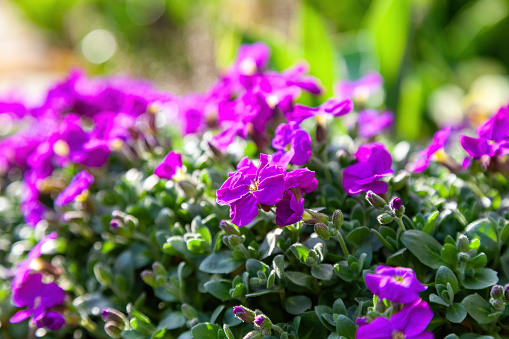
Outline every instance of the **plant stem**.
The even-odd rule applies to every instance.
[[[394,218],[394,219],[399,226],[402,230],[404,233],[406,230],[406,229],[403,223],[401,218],[397,218],[398,217]]]
[[[346,244],[342,235],[338,229],[337,236],[338,240],[343,251],[346,259],[347,258],[349,257],[349,252],[347,248]]]

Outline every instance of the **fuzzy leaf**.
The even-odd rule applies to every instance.
[[[460,323],[464,320],[467,315],[467,312],[463,304],[459,303],[455,303],[452,305],[447,309],[446,316],[448,320],[454,323]]]
[[[479,294],[475,293],[466,297],[462,302],[463,305],[470,316],[480,324],[487,324],[492,322],[497,318],[491,315],[492,312],[490,304],[483,298]]]
[[[304,313],[311,308],[312,304],[311,300],[308,297],[304,296],[294,296],[286,299],[285,304],[285,308],[288,313],[295,315],[299,315]]]
[[[436,269],[445,264],[441,257],[442,245],[433,237],[421,231],[415,230],[410,230],[403,233],[401,240],[406,247],[417,257],[417,259],[427,266],[431,267]]]
[[[199,267],[200,271],[208,273],[225,274],[232,272],[243,264],[243,260],[238,260],[234,258],[231,252],[227,251],[213,253],[206,257],[201,263]]]

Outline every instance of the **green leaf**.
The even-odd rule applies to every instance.
[[[489,258],[493,258],[498,251],[497,227],[491,220],[487,218],[483,218],[475,221],[469,224],[465,229],[465,233],[471,241],[476,238],[480,240],[481,244],[478,251],[486,253]]]
[[[439,211],[435,211],[429,216],[423,229],[423,232],[430,234],[432,233],[435,227],[437,220],[438,214],[439,216]]]
[[[221,329],[219,325],[207,323],[200,323],[192,328],[191,331],[193,338],[208,339],[217,339],[217,335],[219,330]]]
[[[442,305],[446,307],[449,307],[449,303],[448,303],[438,296],[439,295],[434,294],[430,294],[429,298],[430,302],[431,302]]]
[[[480,253],[470,260],[467,264],[467,269],[479,269],[485,267],[488,259],[485,253]]]
[[[298,329],[298,339],[310,339],[325,338],[327,335],[327,328],[323,327],[316,314],[314,311],[309,311],[300,316],[300,323]]]
[[[270,267],[264,263],[260,261],[253,259],[248,259],[246,262],[246,271],[250,273],[248,274],[253,277],[257,276],[258,272],[259,271],[263,271],[266,275],[267,277],[270,273]]]
[[[206,257],[201,263],[198,270],[208,273],[225,274],[232,272],[243,264],[243,261],[235,259],[230,251],[223,251],[214,253]]]
[[[233,298],[229,295],[229,290],[231,286],[231,283],[228,283],[220,281],[210,281],[206,283],[205,282],[204,286],[208,293],[212,294],[215,297],[223,301],[229,300]]]
[[[299,286],[306,287],[312,290],[313,282],[313,277],[305,273],[299,272],[290,271],[285,273],[288,280],[295,284]]]
[[[333,312],[336,314],[347,315],[347,310],[345,305],[341,298],[337,299],[336,299],[333,305]]]
[[[457,277],[456,276],[452,270],[445,266],[441,266],[438,270],[435,277],[435,283],[436,285],[441,284],[447,286],[447,283],[451,283],[450,284],[454,293],[457,293],[459,289]]]
[[[406,247],[417,257],[417,259],[427,266],[437,269],[445,264],[441,257],[442,246],[435,238],[430,235],[418,230],[410,230],[403,233],[401,240]]]
[[[462,282],[462,284],[465,288],[473,290],[483,289],[495,285],[498,281],[498,272],[488,268],[482,268],[476,270],[474,276],[472,277],[467,276]]]
[[[311,270],[311,275],[316,278],[322,280],[329,280],[332,278],[333,270],[333,266],[329,264],[318,264],[320,265],[313,266]]]
[[[314,307],[314,312],[315,310],[316,314],[324,326],[330,331],[335,331],[335,326],[334,326],[327,321],[324,317],[324,315],[328,315],[328,316],[332,317],[333,311],[331,307],[323,305],[319,305]]]
[[[290,248],[290,249],[295,256],[303,263],[306,263],[306,260],[309,256],[309,249],[304,246],[301,244],[293,244]]]
[[[285,274],[284,271],[284,256],[280,254],[273,258],[273,267],[275,271],[277,276],[279,279],[283,279]]]
[[[492,311],[489,303],[483,298],[478,294],[476,293],[466,297],[462,302],[463,305],[470,316],[480,324],[487,324],[493,322],[498,317],[494,316],[491,316]]]
[[[450,244],[446,243],[443,248],[441,253],[441,257],[444,261],[446,263],[451,267],[455,268],[457,266],[458,256],[458,251],[455,245]]]
[[[352,272],[348,266],[348,265],[347,261],[342,261],[334,265],[334,271],[339,278],[345,281],[350,282],[351,282],[356,279],[357,275],[353,272]]]
[[[390,252],[394,252],[395,250],[393,246],[385,239],[383,235],[376,230],[372,229],[372,231],[378,239]]]
[[[346,238],[348,241],[358,245],[360,245],[371,233],[370,229],[367,227],[364,226],[356,228],[348,234]]]
[[[286,299],[285,304],[285,308],[287,312],[293,315],[299,315],[304,313],[312,307],[312,303],[310,299],[308,297],[304,296],[294,296]]]
[[[164,329],[171,330],[179,328],[185,325],[186,321],[186,319],[181,311],[176,311],[168,314],[162,318],[157,327],[158,330]]]
[[[463,304],[459,303],[454,303],[453,305],[448,308],[446,314],[446,318],[450,321],[454,323],[461,323],[465,318],[467,314],[467,312]]]
[[[500,232],[500,238],[503,244],[504,243],[509,239],[509,223],[507,223],[502,229]]]
[[[355,324],[351,319],[344,315],[335,315],[334,318],[335,318],[336,326],[336,333],[341,336],[343,336],[349,339],[355,339],[355,335],[357,328]]]

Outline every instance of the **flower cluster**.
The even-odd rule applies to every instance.
[[[412,269],[403,267],[390,267],[379,265],[375,274],[368,273],[364,279],[368,288],[375,296],[374,312],[370,313],[370,317],[374,314],[378,315],[376,318],[368,323],[366,318],[360,318],[357,322],[361,325],[356,333],[356,338],[377,338],[381,339],[408,338],[434,338],[433,333],[429,331],[424,330],[433,317],[433,312],[426,302],[419,298],[419,292],[424,291],[427,287],[421,284],[417,279],[415,273]],[[386,303],[385,300],[390,301],[391,304]],[[402,308],[400,304],[404,304]]]
[[[10,323],[17,323],[25,320],[31,317],[31,322],[39,328],[44,327],[54,330],[60,329],[65,323],[65,319],[63,315],[55,309],[63,303],[65,296],[65,291],[54,282],[45,282],[43,274],[38,272],[37,269],[47,271],[43,273],[56,276],[60,273],[53,266],[39,258],[42,253],[42,247],[48,242],[56,238],[57,234],[53,232],[41,240],[29,253],[27,259],[20,264],[16,271],[12,284],[12,305],[19,307],[26,307],[26,309],[19,311],[10,318]]]
[[[230,216],[234,224],[238,226],[245,226],[256,218],[259,208],[269,211],[276,205],[276,220],[279,227],[295,223],[301,219],[304,212],[304,200],[301,194],[314,191],[318,184],[314,176],[314,172],[307,169],[298,169],[287,173],[285,169],[274,163],[271,155],[261,154],[259,167],[257,167],[246,157],[239,161],[236,172],[230,173],[228,178],[217,192],[217,203],[230,206]]]

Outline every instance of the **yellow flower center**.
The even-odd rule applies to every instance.
[[[442,163],[446,161],[448,157],[444,150],[442,149],[441,149],[436,152],[435,152],[433,156],[436,161],[438,162],[442,162]]]
[[[404,280],[405,279],[401,276],[399,276],[395,275],[394,277],[393,275],[393,279],[399,282],[403,282]]]
[[[180,169],[182,168],[178,169],[172,178],[172,180],[177,181],[181,181],[185,179],[185,175],[182,169]]]
[[[245,58],[240,64],[239,67],[242,74],[247,75],[252,75],[256,73],[257,68],[256,63],[253,59],[249,58]]]
[[[405,336],[403,332],[400,331],[396,331],[392,333],[392,338],[395,339],[405,339]]]
[[[249,185],[249,189],[250,193],[252,193],[258,190],[258,184],[257,180],[255,180]]]
[[[64,157],[68,156],[70,152],[69,146],[66,142],[62,140],[58,140],[58,141],[54,143],[53,147],[53,151],[58,155]]]
[[[113,151],[117,151],[121,149],[124,143],[122,140],[117,138],[118,139],[111,140],[109,144],[111,150]]]

